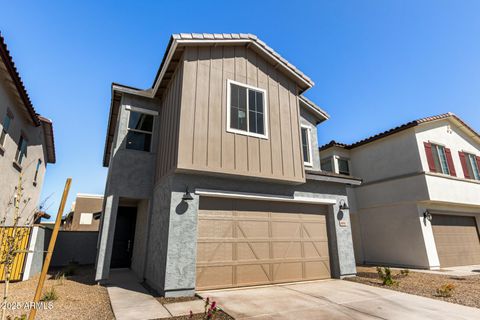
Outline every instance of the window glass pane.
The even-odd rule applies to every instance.
[[[477,180],[480,180],[480,174],[479,169],[477,164],[475,155],[469,154],[467,154],[468,159],[467,163],[468,165],[467,166],[469,173],[470,177],[471,177]]]
[[[150,132],[152,132],[153,126],[153,116],[138,112],[132,111],[130,111],[129,128],[132,129],[140,130]]]
[[[257,119],[256,115],[257,113],[251,110],[250,109],[249,116],[249,131],[252,132],[257,133]]]
[[[326,158],[321,161],[321,170],[329,172],[333,172],[332,163],[332,158]]]
[[[441,172],[445,174],[449,174],[449,170],[444,147],[440,146],[437,146],[437,148],[440,160],[441,168]]]
[[[247,92],[246,88],[241,87],[233,84],[231,84],[231,98],[230,121],[230,127],[236,129],[247,131],[247,117],[246,119],[247,113],[246,96]]]
[[[126,148],[129,149],[144,151],[150,151],[151,139],[151,134],[143,133],[134,131],[130,131],[127,133],[126,142]]]
[[[1,132],[0,135],[0,145],[4,146],[6,136],[11,122],[11,117],[7,114],[4,119],[3,123],[3,127]]]
[[[257,129],[256,133],[261,134],[265,134],[264,129],[264,117],[263,113],[257,113],[257,118],[256,116],[257,122]]]
[[[26,138],[25,140],[23,136],[21,136],[19,142],[16,155],[16,160],[20,165],[25,157],[27,156],[27,143]]]
[[[304,162],[310,162],[310,154],[308,139],[308,129],[306,128],[301,128],[302,149],[303,153],[303,158]]]
[[[339,173],[342,174],[349,175],[349,169],[348,160],[344,159],[338,159]]]

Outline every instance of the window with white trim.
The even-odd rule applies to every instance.
[[[126,138],[126,148],[136,150],[145,151],[149,152],[151,149],[151,143],[152,139],[153,127],[154,116],[140,112],[131,110],[129,117],[128,130]]]
[[[93,213],[81,213],[80,216],[79,224],[84,225],[88,225],[92,224],[93,218]]]
[[[265,138],[267,138],[267,114],[266,91],[262,89],[243,84],[230,80],[227,81],[228,90],[227,118],[228,127],[227,131]]]
[[[339,158],[337,159],[338,167],[339,174],[350,175],[349,167],[349,163],[348,159],[343,158]]]
[[[329,172],[333,172],[333,165],[332,161],[333,159],[332,157],[328,157],[321,160],[321,170],[324,171]]]
[[[480,169],[478,166],[477,160],[475,155],[467,153],[465,153],[466,162],[467,164],[467,168],[469,175],[469,177],[474,179],[476,180],[480,180]]]
[[[450,174],[449,166],[448,165],[447,158],[444,146],[437,145],[435,144],[431,144],[431,147],[434,161],[435,165],[436,172],[447,174]]]
[[[2,125],[2,130],[0,134],[0,146],[4,146],[5,141],[11,122],[13,118],[9,113],[7,113],[4,118]]]
[[[311,149],[312,151],[311,142],[311,138],[310,133],[311,135],[311,129],[307,126],[301,126],[301,135],[302,149],[304,164],[307,166],[312,166]]]

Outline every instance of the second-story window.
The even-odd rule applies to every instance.
[[[329,172],[333,172],[332,156],[327,158],[321,160],[321,170],[324,171]]]
[[[473,154],[463,152],[459,152],[460,158],[462,165],[465,177],[465,178],[470,179],[480,180],[480,157],[476,156]]]
[[[302,148],[304,164],[307,166],[312,166],[311,151],[312,147],[311,146],[310,128],[306,126],[301,126],[301,136]]]
[[[340,158],[337,159],[338,166],[338,170],[340,174],[349,175],[350,175],[349,167],[349,163],[348,159]]]
[[[228,98],[227,113],[228,131],[232,132],[245,134],[262,138],[267,138],[267,123],[266,119],[267,115],[266,111],[267,107],[266,100],[266,91],[262,89],[253,87],[229,80],[228,81]]]
[[[0,146],[4,146],[6,137],[7,136],[10,125],[13,118],[9,113],[7,113],[4,118],[2,125],[2,130],[0,134]]]
[[[38,159],[35,172],[34,177],[34,183],[37,183],[38,175],[40,167],[42,163],[43,162],[39,159]]]
[[[427,142],[424,143],[429,170],[432,172],[441,173],[456,176],[456,173],[450,149],[440,145]]]
[[[27,155],[27,147],[28,143],[26,138],[22,135],[20,137],[16,154],[15,159],[16,162],[21,165],[24,159]]]
[[[129,121],[128,126],[128,131],[126,139],[126,148],[136,150],[145,151],[149,152],[151,148],[152,135],[153,131],[153,115],[143,113],[136,111],[130,111]]]

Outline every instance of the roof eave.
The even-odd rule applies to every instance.
[[[38,114],[38,118],[41,122],[44,135],[45,145],[46,146],[47,162],[52,164],[56,163],[56,157],[55,144],[54,137],[53,124],[51,120],[46,118],[39,115]]]

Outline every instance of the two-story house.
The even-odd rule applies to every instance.
[[[5,225],[11,225],[13,221],[14,211],[13,201],[21,175],[22,181],[22,200],[20,204],[20,219],[18,224],[33,223],[39,202],[46,169],[48,163],[55,163],[55,152],[52,122],[36,113],[3,38],[0,34],[0,178],[0,219],[6,218]]]
[[[111,268],[131,268],[139,279],[166,296],[192,295],[197,289],[234,287],[346,276],[356,273],[345,185],[361,183],[356,178],[320,172],[316,125],[327,119],[328,115],[301,94],[314,85],[309,78],[255,36],[248,34],[175,34],[171,38],[152,87],[145,91],[113,83],[105,150],[104,165],[109,167],[101,221],[96,272],[96,280],[107,280]]]
[[[95,214],[102,212],[103,200],[103,195],[78,193],[74,202],[73,203],[70,211],[65,218],[62,226],[63,230],[72,231],[99,231],[99,219],[95,219]]]
[[[352,174],[363,179],[363,184],[348,189],[356,258],[359,263],[392,265],[418,268],[437,269],[443,267],[480,264],[480,242],[479,238],[480,214],[480,135],[454,114],[449,113],[413,121],[350,145],[332,142],[320,148],[323,169]]]

